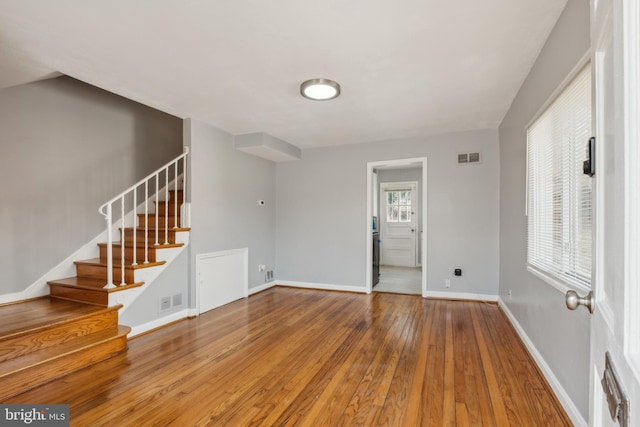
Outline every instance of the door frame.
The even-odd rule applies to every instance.
[[[412,214],[412,218],[421,216],[419,214],[421,209],[420,202],[419,188],[418,181],[404,181],[400,182],[379,182],[379,203],[381,208],[383,203],[385,207],[386,207],[386,199],[383,201],[383,192],[390,188],[394,187],[399,188],[410,187],[415,196],[414,200],[412,200],[412,206],[413,210]],[[414,231],[413,240],[412,244],[414,253],[413,258],[413,267],[418,267],[421,265],[418,259],[418,247],[420,242],[419,233]],[[385,239],[382,231],[383,225],[386,221],[383,220],[382,210],[380,210],[378,214],[378,221],[381,238]],[[414,223],[414,230],[417,230],[421,224],[416,220]],[[380,254],[381,265],[385,265],[383,264],[382,248]],[[417,197],[417,203],[415,200]]]
[[[640,280],[640,199],[638,192],[640,185],[640,149],[637,142],[640,135],[640,44],[640,6],[637,2],[597,1],[591,0],[591,35],[594,130],[596,138],[595,213],[594,257],[595,267],[593,290],[596,306],[591,317],[590,360],[589,423],[594,426],[619,425],[611,419],[600,380],[605,370],[605,351],[609,353],[623,388],[630,400],[630,425],[636,425],[640,417],[637,406],[640,395],[640,291]],[[623,231],[613,235],[604,214],[611,211],[610,201],[605,195],[607,180],[612,179],[606,174],[622,156],[621,166],[616,173],[622,175],[622,189],[616,197],[622,214],[617,227]],[[609,83],[616,79],[611,89],[614,107],[605,104],[602,91],[608,81],[600,80],[603,72],[601,46],[612,44],[611,51],[615,53]],[[621,273],[615,282],[605,268],[606,241],[607,237],[617,244],[622,260]],[[604,111],[608,108],[614,108],[613,133],[601,127],[605,120]],[[607,286],[614,286],[614,292],[607,293]]]
[[[422,167],[422,188],[418,190],[420,195],[420,207],[422,215],[422,219],[420,227],[423,231],[420,237],[422,248],[421,256],[422,274],[422,297],[427,298],[427,271],[428,267],[427,260],[427,199],[427,157],[412,158],[367,162],[366,178],[367,182],[366,213],[366,220],[364,221],[366,233],[366,247],[365,286],[367,294],[372,294],[372,283],[373,242],[372,231],[373,197],[373,170],[378,167],[387,166],[402,166],[414,163]]]
[[[626,154],[625,159],[627,172],[625,187],[625,198],[626,202],[625,221],[629,226],[627,241],[628,259],[626,263],[628,267],[625,293],[630,308],[627,311],[626,328],[625,353],[637,379],[640,379],[640,325],[640,270],[640,225],[637,221],[640,217],[640,197],[638,193],[640,185],[640,148],[638,143],[640,137],[640,5],[636,2],[628,2],[623,5],[623,20],[627,35],[624,45],[625,69],[626,115],[625,120],[627,124],[625,135]]]

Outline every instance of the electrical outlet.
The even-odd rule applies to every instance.
[[[445,282],[445,286],[446,288],[450,288],[451,286],[451,281],[448,279],[446,279]]]
[[[512,297],[512,291],[510,288],[508,291],[508,296],[510,300]]]
[[[162,297],[160,300],[160,304],[159,311],[165,311],[170,309],[171,307],[171,297],[167,296],[166,297]]]
[[[273,278],[273,271],[271,270],[269,271],[267,271],[267,279],[272,280]]]

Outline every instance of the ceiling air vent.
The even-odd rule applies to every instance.
[[[481,157],[479,152],[475,152],[473,153],[466,153],[458,154],[458,164],[463,164],[480,163],[481,161]]]

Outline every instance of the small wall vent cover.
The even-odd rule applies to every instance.
[[[172,296],[172,304],[174,307],[183,305],[182,304],[182,294],[180,293],[181,294],[176,294]]]
[[[480,153],[478,152],[474,152],[476,153],[469,153],[468,156],[469,163],[479,163],[480,161]]]
[[[480,163],[481,161],[481,156],[479,152],[474,152],[472,153],[466,153],[458,154],[458,164],[463,164]]]

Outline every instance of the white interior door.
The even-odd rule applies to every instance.
[[[380,183],[380,199],[381,207],[379,220],[381,224],[381,265],[416,267],[416,253],[417,219],[416,210],[418,206],[417,199],[417,182],[397,182],[395,183]]]
[[[640,191],[640,174],[638,148],[640,132],[638,114],[639,101],[640,41],[638,34],[640,23],[639,2],[635,0],[591,0],[592,72],[594,86],[594,125],[596,140],[595,204],[596,208],[594,285],[595,309],[591,318],[591,351],[590,424],[594,426],[640,426],[640,298],[638,267],[638,247],[640,218],[638,198]],[[624,398],[619,396],[607,399],[612,393],[606,393],[602,381],[606,366],[605,356],[608,352],[623,393],[629,401],[629,416],[623,425],[624,409],[615,405]],[[615,388],[609,378],[607,389]],[[609,401],[615,413],[612,418]]]
[[[198,283],[198,301],[199,313],[203,313],[241,298],[248,296],[248,249],[244,249],[225,251],[207,254],[201,254],[196,257],[196,272]]]

